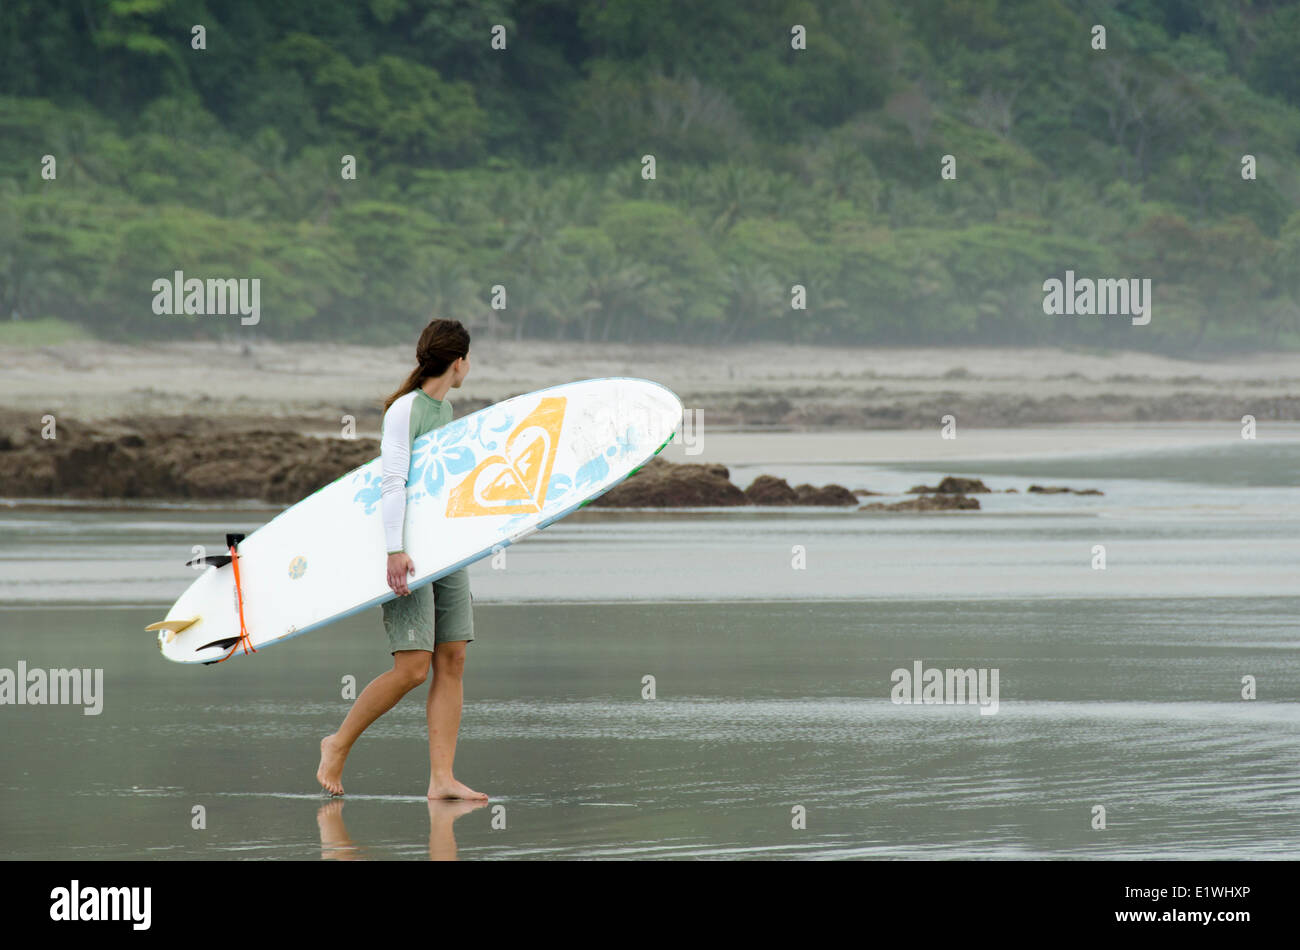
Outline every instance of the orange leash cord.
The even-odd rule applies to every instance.
[[[242,535],[227,535],[227,540],[232,559],[231,563],[233,568],[240,626],[240,638],[231,648],[229,653],[216,662],[223,662],[231,657],[239,647],[243,646],[245,655],[258,652],[253,646],[246,627],[243,609],[242,589],[238,564],[239,558],[236,548],[238,541],[244,540]]]

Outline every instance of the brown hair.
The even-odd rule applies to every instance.
[[[399,398],[421,386],[425,379],[441,376],[455,360],[469,355],[470,335],[459,320],[434,319],[422,331],[416,349],[417,366],[398,389],[385,400],[384,407],[385,412]]]

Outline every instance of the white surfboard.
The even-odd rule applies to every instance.
[[[682,417],[682,404],[670,390],[649,380],[609,378],[575,382],[516,397],[453,421],[418,438],[412,446],[405,518],[405,547],[418,573],[407,582],[411,590],[451,573],[565,516],[621,482],[669,443]],[[380,503],[380,462],[378,458],[345,475],[286,510],[237,544],[238,563],[214,556],[155,629],[163,657],[180,663],[211,663],[277,644],[396,597],[386,583],[386,549]],[[248,640],[241,642],[240,601]]]

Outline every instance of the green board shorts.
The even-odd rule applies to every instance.
[[[472,596],[466,567],[382,604],[384,626],[388,636],[390,653],[407,650],[434,651],[436,644],[474,640]]]

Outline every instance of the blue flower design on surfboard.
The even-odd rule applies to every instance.
[[[466,424],[464,420],[455,420],[418,438],[413,447],[407,482],[410,500],[415,500],[428,495],[435,496],[441,493],[448,475],[462,474],[473,468],[477,461],[473,447],[465,443]],[[363,505],[366,514],[373,513],[381,498],[381,475],[377,464],[357,473],[352,482],[361,485],[352,500]],[[481,419],[476,429],[482,429]]]
[[[353,501],[364,505],[364,511],[368,515],[373,513],[381,498],[381,477],[376,470],[379,466],[371,464],[356,473],[353,478],[354,485],[360,482],[361,486],[354,496]]]
[[[442,492],[448,474],[453,475],[462,474],[472,469],[477,463],[473,447],[463,444],[467,426],[462,419],[436,429],[418,438],[413,448],[408,484],[412,489],[418,486],[424,489],[411,494],[413,500],[424,495],[437,496]]]

